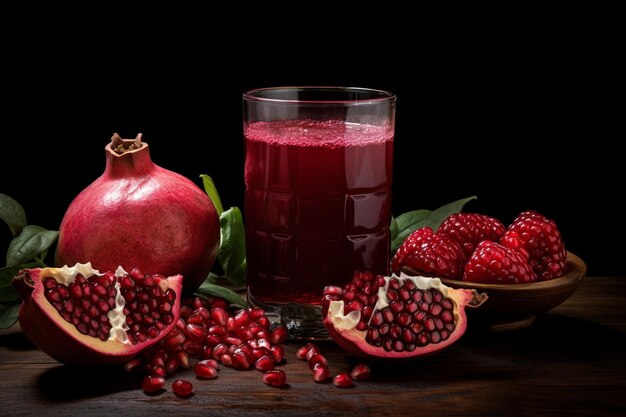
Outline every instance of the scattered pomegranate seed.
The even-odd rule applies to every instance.
[[[310,369],[313,370],[316,364],[322,364],[322,365],[327,367],[328,366],[328,362],[325,357],[321,354],[319,353],[315,353],[308,362]]]
[[[308,361],[310,361],[312,357],[316,354],[321,353],[321,351],[318,346],[314,345],[312,345],[307,352],[305,358]]]
[[[270,341],[274,344],[278,344],[282,343],[287,340],[288,336],[288,333],[285,327],[281,326],[280,326],[278,327],[277,327],[271,332],[270,337]]]
[[[280,387],[286,385],[286,375],[284,371],[280,370],[270,370],[265,372],[263,376],[263,382],[268,385],[276,387]]]
[[[177,380],[172,384],[172,388],[174,392],[177,396],[184,397],[189,397],[193,392],[193,385],[191,382],[184,380]]]
[[[268,371],[274,369],[275,365],[274,361],[270,357],[266,355],[259,358],[255,363],[255,368],[260,371]]]
[[[270,354],[275,364],[279,364],[284,361],[283,360],[285,355],[285,351],[283,346],[281,345],[275,345],[270,348]]]
[[[200,361],[194,368],[195,375],[201,378],[208,379],[214,379],[217,377],[218,371],[217,367],[212,366],[206,361]]]
[[[165,381],[162,377],[145,376],[142,382],[142,388],[145,393],[153,393],[159,391],[163,389],[165,385]]]
[[[333,378],[333,382],[335,386],[345,388],[354,386],[353,380],[352,379],[348,373],[340,373]]]
[[[329,379],[330,377],[330,373],[328,367],[318,363],[314,366],[313,371],[313,378],[315,382],[323,382]]]
[[[355,365],[350,374],[353,380],[364,380],[369,379],[370,375],[370,370],[369,366],[363,363],[357,363],[359,364]]]
[[[307,360],[307,354],[311,348],[316,345],[311,343],[307,343],[307,344],[299,348],[296,353],[296,357],[301,360]]]
[[[247,369],[254,367],[265,373],[263,379],[266,384],[274,386],[284,386],[286,382],[285,372],[274,370],[275,365],[284,361],[285,349],[280,343],[288,337],[285,327],[277,327],[269,332],[270,322],[263,310],[254,308],[242,309],[231,315],[229,311],[230,306],[222,300],[215,299],[207,301],[196,297],[182,300],[181,315],[176,323],[176,327],[160,343],[124,366],[129,371],[140,366],[152,377],[151,381],[181,369],[193,366],[195,375],[201,379],[217,379],[219,363],[238,369]],[[202,359],[194,366],[190,364],[192,358]],[[182,394],[177,395],[185,396],[185,388],[179,383]],[[322,363],[326,360],[321,357],[314,360]]]
[[[124,364],[124,370],[128,372],[131,372],[139,367],[142,363],[142,362],[141,358],[135,358]]]

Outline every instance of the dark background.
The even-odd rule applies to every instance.
[[[450,201],[475,194],[479,197],[465,209],[495,216],[507,224],[521,211],[534,209],[557,221],[568,249],[584,258],[592,275],[625,275],[620,238],[625,234],[621,196],[624,186],[623,155],[614,148],[623,137],[623,129],[615,130],[618,117],[614,54],[594,38],[557,29],[540,34],[523,27],[519,34],[465,30],[446,37],[443,30],[425,37],[405,38],[399,32],[375,33],[371,41],[350,32],[334,34],[346,40],[340,44],[314,37],[295,50],[287,45],[289,34],[249,33],[252,41],[225,46],[217,37],[170,40],[167,33],[153,36],[138,31],[133,38],[115,37],[88,41],[88,48],[75,41],[77,33],[62,31],[26,47],[10,44],[2,87],[4,105],[0,176],[0,191],[17,199],[25,207],[30,223],[57,230],[64,212],[75,195],[103,172],[105,147],[113,131],[129,138],[142,131],[157,164],[185,175],[200,185],[198,175],[205,172],[214,178],[225,206],[243,206],[243,144],[241,132],[241,93],[250,88],[281,85],[350,85],[390,90],[398,95],[394,176],[393,214],[420,208],[435,208]],[[4,251],[11,236],[7,229],[0,227],[0,248]],[[403,38],[407,46],[396,49],[389,44]]]

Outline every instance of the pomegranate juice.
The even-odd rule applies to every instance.
[[[349,123],[339,120],[288,120],[282,121],[249,123],[244,130],[246,142],[245,178],[246,188],[246,233],[249,291],[254,301],[272,304],[288,303],[319,304],[323,288],[327,285],[344,285],[350,280],[355,270],[369,270],[379,274],[387,273],[389,258],[393,131],[389,128]]]

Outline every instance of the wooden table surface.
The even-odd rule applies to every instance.
[[[259,371],[237,371],[223,367],[217,380],[196,380],[189,369],[169,378],[169,384],[177,377],[193,380],[196,394],[189,399],[178,399],[169,386],[166,392],[157,396],[147,396],[139,389],[140,377],[115,369],[75,369],[61,365],[36,349],[17,328],[0,332],[0,415],[12,416],[33,414],[90,416],[167,414],[171,415],[250,416],[282,415],[299,416],[370,415],[374,416],[487,415],[555,416],[626,415],[626,278],[586,278],[579,290],[561,306],[542,316],[528,329],[507,333],[491,333],[472,329],[458,343],[442,353],[413,363],[399,365],[379,364],[372,366],[372,378],[351,389],[339,389],[330,384],[314,384],[306,364],[296,359],[294,353],[300,343],[287,343],[287,364],[281,367],[287,372],[289,387],[283,390],[263,385]],[[353,360],[331,343],[321,344],[334,372],[348,370]]]

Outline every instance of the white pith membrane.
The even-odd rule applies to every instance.
[[[126,317],[123,312],[125,304],[125,300],[121,294],[119,281],[114,284],[117,293],[115,297],[115,308],[111,309],[107,314],[111,327],[110,333],[108,341],[116,340],[125,344],[130,344],[126,331],[130,329],[126,323]],[[42,269],[42,280],[47,277],[52,277],[59,283],[68,286],[76,280],[77,275],[82,275],[86,280],[95,275],[104,276],[97,270],[92,268],[91,262],[83,264],[77,263],[72,267],[64,266],[60,268],[46,268]],[[118,278],[128,274],[120,265],[115,272],[115,276]]]
[[[439,343],[430,343],[419,349],[424,350],[436,350],[438,346],[446,346],[457,340],[463,332],[456,331],[464,324],[465,318],[458,313],[463,312],[465,304],[459,306],[458,293],[463,292],[462,300],[467,301],[468,297],[463,290],[458,290],[445,286],[439,278],[407,275],[401,272],[400,275],[393,274],[386,278],[385,285],[379,288],[377,293],[378,299],[374,307],[374,311],[381,310],[389,305],[387,294],[389,283],[393,277],[403,284],[408,279],[416,285],[416,290],[427,290],[434,289],[440,292],[444,298],[449,298],[453,304],[453,312],[455,327],[448,339]],[[344,315],[344,300],[330,301],[326,318],[330,320],[335,330],[339,332],[343,338],[356,342],[364,353],[375,355],[383,349],[366,342],[367,330],[356,330],[361,318],[362,311],[354,310]],[[384,353],[388,357],[407,357],[407,352],[388,351]],[[374,315],[373,313],[368,321],[368,327]]]

